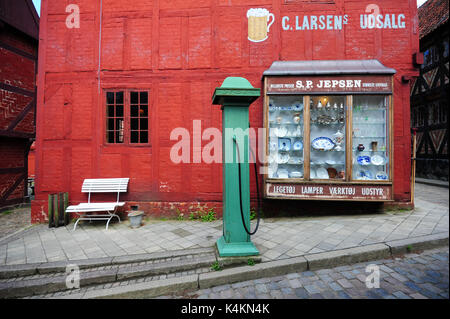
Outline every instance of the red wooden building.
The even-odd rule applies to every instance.
[[[39,57],[38,98],[36,152],[36,198],[32,204],[32,222],[40,222],[46,218],[48,193],[68,191],[70,202],[75,204],[87,199],[80,189],[84,178],[130,177],[129,192],[122,198],[130,205],[135,205],[153,215],[185,213],[204,207],[216,207],[220,214],[222,198],[222,176],[220,163],[197,160],[213,137],[200,134],[207,128],[221,128],[221,110],[211,100],[214,90],[228,76],[246,77],[253,86],[266,90],[263,74],[275,61],[378,60],[384,66],[375,69],[381,72],[395,70],[392,82],[381,84],[393,90],[387,95],[389,139],[393,141],[389,153],[392,170],[386,185],[391,188],[390,200],[397,204],[408,203],[410,199],[410,148],[409,79],[418,75],[413,55],[419,51],[416,0],[387,1],[345,0],[326,1],[298,0],[180,0],[169,1],[139,0],[128,2],[118,0],[42,0]],[[190,163],[176,163],[169,157],[177,138],[171,140],[171,132],[177,128],[186,128],[190,136]],[[254,128],[265,127],[269,99],[268,95],[259,99],[250,107],[250,125]],[[285,199],[288,205],[301,208],[305,201]],[[264,202],[276,212],[278,200],[266,198]],[[313,108],[319,102],[305,95],[303,101],[314,101]],[[335,182],[353,184],[349,174],[345,180]],[[313,179],[310,166],[305,177]],[[256,185],[252,182],[253,197]],[[77,26],[77,12],[81,17]]]
[[[24,202],[24,198],[27,194],[27,158],[30,146],[35,136],[36,84],[39,23],[39,18],[31,0],[20,0],[16,1],[0,0],[0,7],[0,208]]]

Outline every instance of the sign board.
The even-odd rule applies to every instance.
[[[266,198],[281,198],[304,199],[353,200],[382,201],[387,201],[392,199],[392,186],[390,185],[345,184],[307,183],[296,184],[290,183],[274,183],[266,182]]]
[[[297,76],[269,77],[268,79],[267,94],[304,94],[317,93],[315,94],[328,93],[377,93],[388,94],[392,93],[392,77],[388,75],[371,75],[367,76],[359,75],[347,75],[343,76]]]

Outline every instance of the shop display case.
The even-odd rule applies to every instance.
[[[264,177],[266,198],[353,200],[392,201],[392,138],[391,134],[392,122],[392,74],[396,71],[384,67],[377,60],[369,60],[373,70],[356,75],[353,67],[347,76],[341,64],[338,74],[305,74],[305,63],[295,69],[295,61],[290,62],[291,71],[280,71],[276,62],[264,75],[265,94],[264,107],[264,122],[268,132],[265,163],[266,169]],[[321,61],[298,61],[312,64],[310,72],[317,72],[313,64]],[[301,69],[301,74],[295,75],[297,69]]]

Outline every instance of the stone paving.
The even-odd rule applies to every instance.
[[[18,208],[20,209],[9,210],[3,211],[5,212],[0,212],[0,238],[10,235],[24,228],[31,226],[30,208]]]
[[[417,254],[408,254],[400,258],[388,259],[355,264],[347,266],[288,274],[283,276],[264,278],[234,283],[177,295],[157,297],[162,299],[177,298],[225,299],[352,299],[449,299],[449,247],[427,251]],[[367,265],[376,265],[379,269],[379,288],[366,288],[366,278],[372,271],[366,272]]]
[[[414,211],[345,216],[305,217],[262,220],[258,231],[251,239],[260,251],[263,262],[321,252],[426,235],[449,232],[448,189],[418,184],[416,188],[416,207]],[[152,221],[137,229],[129,229],[127,222],[111,224],[108,231],[105,231],[105,222],[80,224],[74,232],[71,224],[67,227],[51,228],[44,224],[36,225],[25,231],[0,240],[0,265],[5,265],[72,260],[125,255],[214,246],[215,242],[222,234],[222,222],[178,221],[173,220],[167,221]]]

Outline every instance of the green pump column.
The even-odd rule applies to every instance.
[[[250,195],[249,172],[249,105],[260,96],[260,89],[253,87],[246,78],[236,77],[227,77],[221,87],[216,88],[213,97],[213,104],[218,104],[222,106],[222,144],[223,150],[222,154],[223,160],[223,236],[216,241],[220,256],[243,256],[258,255],[259,251],[251,241],[242,223],[239,192],[239,168],[236,147],[234,137],[239,146],[239,153],[241,165],[241,189],[242,205],[246,226],[250,231]]]

